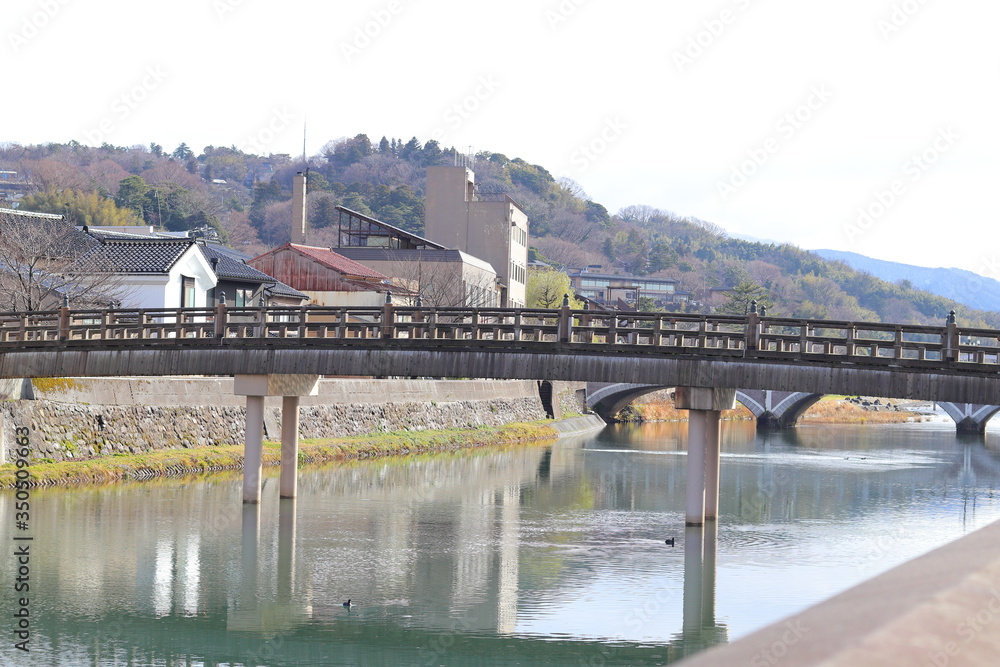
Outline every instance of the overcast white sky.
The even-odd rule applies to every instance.
[[[303,121],[307,120],[310,155],[332,139],[364,132],[376,141],[383,135],[502,152],[572,178],[612,212],[628,204],[645,204],[714,221],[734,235],[858,252],[874,257],[929,266],[957,266],[1000,279],[1000,251],[996,250],[1000,49],[1000,4],[993,0],[701,0],[660,2],[629,0],[369,0],[350,2],[235,0],[5,0],[2,23],[7,81],[1,140],[25,143],[77,140],[86,143],[188,145],[233,145],[257,152],[301,152]]]

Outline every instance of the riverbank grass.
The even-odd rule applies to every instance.
[[[455,451],[493,445],[511,445],[552,440],[559,435],[546,421],[458,430],[434,430],[393,432],[339,438],[301,439],[299,446],[299,464],[314,464],[426,453]],[[243,445],[228,445],[165,450],[142,453],[113,455],[53,463],[33,463],[28,467],[30,484],[34,486],[69,485],[139,479],[215,471],[241,469],[243,464]],[[263,450],[263,465],[276,466],[280,464],[280,443],[265,442]],[[0,466],[0,488],[14,488],[16,469],[13,462]]]

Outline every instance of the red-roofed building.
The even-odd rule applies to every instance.
[[[387,276],[327,248],[288,243],[248,261],[247,264],[308,295],[312,304],[323,306],[377,306],[384,303],[386,291],[392,289]]]

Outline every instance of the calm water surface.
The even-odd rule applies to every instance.
[[[4,634],[0,665],[531,665],[666,664],[711,645],[731,641],[1000,517],[1000,433],[969,441],[958,439],[951,423],[868,427],[801,427],[794,433],[758,437],[749,423],[729,423],[723,429],[721,520],[704,531],[684,528],[684,423],[609,428],[594,438],[539,446],[304,470],[297,501],[278,501],[276,477],[267,478],[261,507],[243,509],[239,476],[31,492],[31,652],[26,655],[12,649],[14,499],[9,491],[0,493]]]

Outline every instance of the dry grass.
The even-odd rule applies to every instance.
[[[675,408],[671,395],[666,392],[655,392],[644,397],[621,412],[626,413],[623,417],[631,417],[630,421],[688,421],[688,411]],[[722,420],[754,420],[752,413],[742,404],[737,403],[736,409],[723,411]]]
[[[300,441],[299,463],[323,463],[436,452],[447,452],[487,446],[509,445],[555,439],[559,434],[543,421],[463,430],[435,430],[387,433],[345,438],[330,438]],[[215,471],[241,469],[243,464],[243,445],[231,446],[204,447],[102,457],[54,463],[33,463],[28,467],[31,486],[70,485],[142,479]],[[280,465],[280,445],[266,442],[263,451],[263,465],[270,466]],[[0,465],[0,488],[14,488],[16,468],[13,463]]]
[[[888,424],[905,423],[913,421],[921,421],[925,418],[910,412],[900,412],[885,410],[867,410],[860,406],[840,400],[822,400],[811,406],[798,420],[803,423],[839,423],[862,424]]]
[[[926,418],[910,412],[900,412],[884,410],[867,410],[860,406],[845,402],[841,396],[829,396],[816,403],[805,412],[799,421],[806,423],[890,424],[924,421]],[[672,396],[667,392],[662,391],[650,394],[640,399],[621,412],[618,418],[628,421],[687,421],[689,412],[674,408]],[[752,413],[744,406],[738,403],[736,409],[723,412],[722,418],[732,420],[754,420]]]

